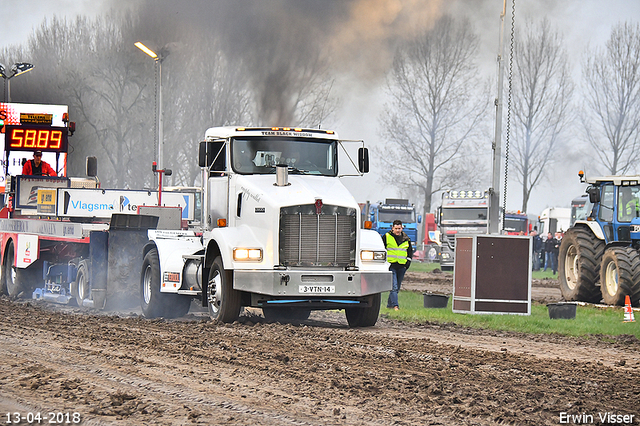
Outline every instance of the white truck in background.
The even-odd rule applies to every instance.
[[[144,248],[140,288],[143,314],[147,317],[176,317],[187,313],[192,298],[199,298],[213,320],[232,323],[239,315],[242,307],[262,308],[266,319],[307,319],[312,310],[344,309],[350,327],[374,326],[379,314],[381,293],[391,289],[391,275],[384,245],[377,231],[361,229],[359,205],[339,179],[343,176],[361,175],[368,171],[368,153],[362,141],[343,141],[332,131],[314,129],[220,127],[208,129],[198,151],[203,185],[201,222],[199,227],[187,230],[148,230],[149,242]],[[351,156],[353,144],[358,148],[356,162]]]
[[[571,225],[571,217],[572,213],[571,208],[555,207],[551,207],[543,210],[539,216],[538,225],[538,232],[544,240],[550,231],[554,236],[556,232],[563,232],[569,229]]]
[[[460,191],[448,190],[442,193],[442,203],[437,211],[436,220],[440,233],[440,238],[442,242],[440,266],[442,270],[453,271],[455,262],[455,244],[457,235],[487,234],[488,226],[489,191],[467,190]]]

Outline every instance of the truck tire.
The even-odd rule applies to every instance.
[[[350,327],[367,327],[375,325],[379,316],[381,299],[381,294],[378,293],[370,296],[370,306],[363,308],[346,308],[345,311],[347,321]]]
[[[636,250],[630,247],[611,247],[604,252],[600,276],[602,298],[605,304],[610,305],[624,305],[626,295],[630,296],[633,304],[637,305],[640,294],[640,256]]]
[[[76,280],[71,283],[70,290],[71,294],[76,300],[78,306],[83,306],[83,301],[89,298],[91,289],[90,286],[90,271],[88,258],[79,262],[77,271]]]
[[[263,314],[265,318],[268,322],[291,321],[303,321],[308,320],[312,309],[296,308],[280,308],[266,307],[262,308]]]
[[[163,317],[169,319],[181,317],[187,314],[190,308],[191,298],[189,297],[172,293],[162,293],[160,287],[160,267],[157,249],[153,248],[144,256],[142,269],[140,293],[141,301],[141,306],[143,314],[146,318],[154,318]]]
[[[214,260],[210,268],[207,289],[207,302],[210,317],[213,320],[224,323],[230,323],[234,321],[238,318],[241,307],[241,293],[232,288],[233,282],[233,278],[232,271],[223,269],[222,257],[218,256]]]
[[[27,291],[25,279],[25,270],[15,266],[15,253],[13,241],[10,241],[5,252],[3,264],[3,274],[4,288],[8,296],[12,298],[16,298]]]
[[[164,316],[165,307],[160,288],[160,274],[159,257],[155,248],[148,251],[143,260],[141,279],[140,295],[141,299],[141,306],[143,314],[146,318],[155,318]]]
[[[600,266],[604,250],[604,242],[596,238],[590,230],[582,228],[570,228],[565,234],[562,240],[559,252],[558,264],[558,270],[561,292],[564,299],[568,301],[581,301],[593,303],[598,303],[602,297],[600,290]]]

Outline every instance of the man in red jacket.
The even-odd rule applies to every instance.
[[[57,176],[56,171],[47,163],[42,160],[42,151],[34,151],[34,158],[26,162],[23,166],[22,174],[25,175],[50,176]]]

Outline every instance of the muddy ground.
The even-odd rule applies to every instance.
[[[237,323],[225,325],[210,322],[204,313],[195,309],[181,320],[144,320],[137,312],[107,313],[22,300],[12,301],[3,296],[0,301],[0,424],[11,424],[17,413],[25,417],[38,412],[48,420],[25,419],[21,424],[49,424],[53,413],[54,422],[80,419],[82,424],[153,425],[255,425],[486,425],[629,424],[640,424],[640,341],[632,336],[573,338],[475,330],[453,325],[401,323],[382,316],[375,328],[349,329],[341,312],[315,312],[308,321],[293,324],[265,323],[258,310],[247,311]],[[405,289],[451,293],[451,280],[445,274],[407,274]],[[560,300],[556,280],[534,282],[533,299],[547,302]]]

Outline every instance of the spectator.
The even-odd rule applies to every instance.
[[[559,250],[559,244],[551,232],[549,232],[546,239],[544,244],[546,256],[545,263],[544,271],[551,268],[555,276],[557,269],[557,254],[556,250]]]
[[[530,234],[533,240],[532,268],[535,271],[540,271],[541,255],[543,244],[543,242],[536,230],[532,230]]]

